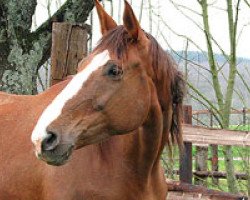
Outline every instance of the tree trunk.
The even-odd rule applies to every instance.
[[[44,23],[35,31],[31,33],[32,17],[36,9],[37,1],[35,0],[21,0],[17,1],[13,0],[4,0],[0,2],[0,90],[18,94],[31,94],[36,93],[36,87],[37,73],[40,66],[50,57],[51,43],[51,38],[52,22],[55,21],[59,22],[64,21],[82,23],[86,20],[93,7],[93,0],[67,0],[63,6],[49,19]]]
[[[230,48],[229,65],[230,67],[228,80],[227,85],[227,90],[225,95],[223,95],[220,84],[218,74],[218,68],[215,61],[212,45],[211,33],[210,33],[208,17],[208,7],[207,0],[198,0],[201,6],[202,10],[202,14],[204,27],[204,31],[207,43],[208,55],[208,59],[210,67],[213,83],[213,87],[216,96],[219,109],[219,116],[221,120],[221,124],[222,128],[228,128],[229,126],[230,112],[232,104],[232,99],[235,82],[235,76],[237,71],[236,68],[236,38],[238,15],[238,8],[240,0],[238,0],[235,20],[234,22],[233,15],[232,0],[227,0],[229,29],[230,43]],[[228,188],[231,193],[238,193],[238,190],[235,175],[234,177],[234,172],[233,157],[232,150],[230,146],[225,146],[223,149],[225,160],[225,165],[227,173],[227,178]]]

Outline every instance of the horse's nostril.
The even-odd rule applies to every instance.
[[[58,138],[56,134],[52,132],[47,132],[47,134],[45,138],[43,139],[42,144],[42,150],[45,151],[53,150],[57,145],[58,143]]]

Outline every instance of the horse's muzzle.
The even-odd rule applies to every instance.
[[[37,149],[36,154],[39,159],[44,161],[51,165],[58,166],[65,164],[68,160],[71,154],[72,154],[73,146],[74,145],[66,144],[60,144],[60,140],[58,136],[54,133],[50,132],[48,132],[45,138],[41,141],[39,145],[40,145],[39,152]]]

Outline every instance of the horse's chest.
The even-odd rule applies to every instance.
[[[89,146],[84,149],[75,152],[71,160],[65,165],[58,168],[48,166],[44,183],[45,193],[53,196],[48,196],[47,200],[59,199],[62,200],[131,200],[148,200],[151,192],[151,190],[145,189],[147,182],[135,175],[138,174],[138,169],[134,166],[132,161],[110,154],[108,155],[113,158],[111,161],[107,160],[104,161],[102,156],[95,154],[91,154],[96,151],[93,146]]]
[[[70,170],[67,170],[60,172],[60,168],[56,169],[55,174],[50,174],[46,182],[47,182],[45,191],[48,195],[47,200],[57,199],[64,200],[139,200],[144,198],[138,198],[138,189],[136,192],[136,185],[132,187],[132,178],[130,182],[129,180],[130,178],[126,177],[121,174],[119,175],[114,173],[113,175],[104,171],[99,171],[91,170],[91,165],[89,169],[82,170],[78,169],[78,175],[73,174],[70,175]],[[65,174],[67,171],[69,174]],[[136,195],[131,195],[134,193]]]

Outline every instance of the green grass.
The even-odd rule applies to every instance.
[[[250,131],[250,125],[249,124],[247,125],[231,125],[229,128],[232,130],[248,131]]]

